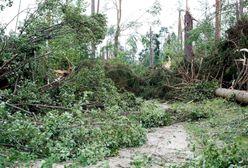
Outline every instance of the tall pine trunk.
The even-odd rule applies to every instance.
[[[244,0],[240,0],[239,5],[239,9],[240,17],[242,20],[243,15],[244,5]]]
[[[221,37],[221,0],[216,0],[216,5],[215,3],[216,9],[215,24],[215,41],[218,42],[220,41]]]
[[[100,0],[98,0],[97,5],[97,13],[99,13],[100,9]]]
[[[178,24],[178,41],[180,45],[179,49],[182,50],[183,43],[182,45],[183,41],[182,37],[183,39],[182,34],[182,16],[181,18],[182,11],[183,10],[179,9],[179,13]]]
[[[92,58],[95,58],[96,56],[96,44],[95,46],[94,41],[91,45],[92,53]],[[91,0],[91,15],[95,15],[95,0]]]
[[[153,40],[153,36],[152,27],[150,27],[150,34],[149,32],[150,40],[150,47],[149,48],[150,52],[150,56],[149,63],[151,67],[154,65],[154,55]]]
[[[118,3],[117,0],[116,1],[116,4],[115,5],[117,13],[117,22],[115,34],[114,39],[114,56],[117,57],[119,50],[119,38],[121,31],[120,25],[122,16],[122,0],[118,0]]]

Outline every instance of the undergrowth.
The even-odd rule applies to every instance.
[[[0,167],[17,167],[36,160],[42,160],[43,167],[50,167],[53,163],[71,160],[82,166],[93,164],[109,156],[116,156],[121,148],[140,146],[146,142],[146,128],[168,125],[170,120],[170,116],[158,106],[156,102],[147,102],[139,98],[137,98],[131,93],[126,92],[120,93],[111,80],[105,77],[103,66],[98,63],[87,63],[87,65],[82,65],[81,70],[73,75],[70,79],[58,87],[49,90],[44,92],[40,92],[40,87],[37,83],[26,80],[18,89],[16,93],[12,94],[11,90],[4,90],[0,92],[0,154]]]
[[[243,107],[234,103],[230,102],[220,99],[216,99],[195,103],[191,102],[183,106],[181,103],[174,104],[173,109],[178,112],[177,115],[179,120],[187,120],[192,121],[187,124],[188,130],[196,137],[195,139],[197,143],[195,149],[195,159],[179,167],[191,168],[201,167],[212,168],[235,167],[244,167],[244,168],[248,166],[248,149],[247,144],[248,140],[248,136],[247,132],[248,128],[248,112],[247,107]]]

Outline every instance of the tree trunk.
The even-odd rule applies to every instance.
[[[182,10],[180,9],[179,10],[178,26],[178,41],[180,45],[180,48],[179,48],[181,51],[183,44],[183,40],[182,37],[183,39],[182,34],[182,24],[181,20],[182,22],[181,14]]]
[[[232,98],[232,97],[237,101],[239,102],[248,104],[248,93],[247,91],[243,91],[230,89],[218,88],[215,93],[216,93],[217,96],[225,98]]]
[[[215,3],[216,9],[215,24],[215,41],[218,42],[220,41],[221,37],[221,0],[216,0],[216,5]]]
[[[97,5],[97,13],[99,13],[100,9],[100,0],[98,0]]]
[[[189,42],[190,36],[190,31],[193,30],[193,18],[190,13],[189,11],[186,11],[184,20],[185,28],[185,48],[184,46],[185,58],[186,62],[191,64],[193,60],[193,53],[192,42]]]
[[[120,26],[122,15],[122,0],[118,0],[118,4],[116,1],[115,8],[116,6],[117,16],[117,21],[116,30],[114,38],[114,56],[116,57],[118,55],[119,49],[119,38],[121,30]]]
[[[239,3],[239,2],[240,1],[236,0],[236,5],[235,3],[236,11],[236,20],[238,21],[240,18]]]
[[[16,20],[15,33],[17,32],[18,25],[20,12],[21,6],[22,1],[20,0],[19,3],[18,11]]]
[[[96,56],[96,46],[93,42],[91,45],[92,53],[92,58],[95,58]],[[91,0],[91,15],[94,15],[95,13],[95,0]]]
[[[244,0],[240,0],[239,3],[239,12],[240,18],[241,20],[243,16],[244,4]]]
[[[188,0],[186,0],[186,11],[189,11],[189,7]]]
[[[149,33],[150,39],[150,49],[149,47],[150,53],[150,57],[149,61],[151,61],[149,63],[151,67],[154,65],[154,55],[153,40],[153,36],[152,27],[150,27],[150,35]]]

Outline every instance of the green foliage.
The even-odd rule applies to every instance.
[[[41,94],[36,94],[39,93],[40,93],[39,88],[39,86],[35,83],[28,80],[26,80],[21,82],[20,81],[20,86],[16,92],[16,94],[14,94],[9,90],[0,91],[1,96],[10,103],[15,104],[19,104],[23,106],[24,108],[28,108],[30,105],[37,104],[51,104],[53,101],[49,94],[45,93]]]
[[[4,10],[6,6],[7,7],[11,7],[13,3],[13,1],[11,0],[1,0],[0,5],[0,12]]]
[[[165,126],[170,124],[170,115],[162,108],[158,106],[160,105],[155,102],[146,102],[144,103],[143,103],[140,110],[141,112],[140,114],[134,115],[132,116],[131,114],[131,119],[134,119],[141,123],[143,127],[148,128],[156,127]]]
[[[65,11],[65,15],[64,19],[67,24],[73,29],[76,31],[77,31],[77,38],[84,42],[84,43],[93,42],[96,44],[100,42],[105,37],[107,29],[106,21],[106,17],[104,15],[98,14],[95,15],[91,17],[89,17],[85,15],[81,15],[80,11],[76,10],[72,7],[67,7]]]
[[[203,150],[203,155],[199,158],[184,165],[177,167],[184,168],[195,168],[199,167],[216,168],[221,168],[226,167],[231,168],[229,167],[238,168],[244,168],[248,165],[248,161],[246,157],[248,154],[246,151],[246,153],[238,148],[236,144],[231,144],[224,146],[226,147],[219,148],[214,144],[210,144]]]
[[[210,116],[214,115],[214,109],[210,106],[212,106],[210,102],[209,104],[208,101],[205,101],[205,102],[197,104],[187,103],[188,104],[182,103],[177,103],[173,104],[172,109],[174,110],[174,114],[176,118],[176,120],[181,121],[197,121],[203,119],[209,118]]]
[[[57,111],[50,111],[43,117],[39,118],[39,121],[33,121],[32,118],[20,113],[16,113],[13,115],[7,111],[3,111],[4,106],[1,109],[1,120],[7,121],[1,125],[1,144],[7,144],[19,150],[18,152],[24,151],[39,158],[56,158],[55,160],[60,161],[67,160],[71,158],[78,158],[77,160],[84,165],[91,164],[108,156],[116,155],[121,147],[131,147],[143,144],[146,140],[145,131],[140,125],[130,123],[126,117],[118,117],[118,115],[110,114],[101,114],[102,112],[93,111],[89,114],[85,114],[79,111],[62,113]],[[4,158],[2,164],[5,164],[7,158]]]
[[[208,118],[204,120],[189,123],[187,126],[190,132],[192,132],[195,137],[196,142],[197,142],[196,146],[195,159],[184,165],[181,167],[193,167],[191,168],[200,167],[218,168],[225,167],[247,167],[248,163],[247,156],[248,156],[247,141],[247,134],[245,131],[247,128],[247,122],[248,124],[247,116],[248,112],[246,107],[242,107],[234,103],[226,101],[222,99],[214,99],[206,101],[184,105],[181,108],[183,112],[178,114],[181,115],[196,110],[200,113],[208,113],[210,114]]]
[[[194,83],[188,87],[184,88],[182,92],[182,98],[183,96],[186,100],[193,101],[202,101],[208,99],[213,99],[215,96],[215,91],[218,87],[218,82],[214,81],[208,81],[204,82],[204,81],[202,82]]]
[[[150,157],[146,155],[140,154],[136,154],[132,159],[131,163],[129,164],[136,168],[149,168],[151,165],[151,161],[152,161],[151,157]]]
[[[83,103],[96,102],[94,103],[102,104],[107,107],[108,106],[117,105],[122,106],[122,101],[121,94],[119,94],[117,88],[116,88],[111,80],[105,77],[104,67],[103,66],[100,62],[90,61],[85,61],[81,63],[79,72],[73,76],[70,80],[61,87],[60,98],[61,100],[66,101],[62,104],[73,104],[76,102],[75,101]],[[68,102],[71,100],[73,102]],[[73,98],[71,97],[69,96],[73,96]]]

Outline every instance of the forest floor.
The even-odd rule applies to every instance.
[[[189,159],[193,157],[193,153],[191,151],[189,146],[190,144],[190,138],[186,131],[185,126],[184,128],[184,123],[178,123],[170,126],[158,128],[148,129],[147,139],[148,139],[146,144],[140,147],[136,148],[132,148],[122,149],[117,157],[111,157],[104,161],[102,161],[95,165],[89,166],[86,168],[102,168],[106,167],[113,168],[121,168],[140,167],[144,167],[161,168],[168,167],[172,165],[176,165],[184,162]],[[73,163],[67,162],[69,163],[55,164],[54,163],[53,168],[63,168],[72,164]],[[35,163],[37,164],[31,167],[36,168],[40,167],[39,163]]]
[[[95,165],[88,166],[87,168],[101,168],[105,167],[112,168],[148,167],[158,168],[167,167],[180,164],[193,157],[193,154],[190,149],[189,145],[191,144],[190,139],[191,139],[185,128],[185,123],[177,123],[170,126],[165,127],[148,129],[147,140],[146,144],[140,147],[134,148],[130,148],[122,149],[119,153],[119,155],[115,157],[111,157],[104,161],[102,161]],[[67,162],[69,163],[58,164],[54,164],[52,168],[63,168],[68,166],[73,163]],[[170,108],[165,104],[161,104],[162,108],[166,109]],[[36,168],[40,166],[38,162],[32,168]]]
[[[193,157],[193,153],[191,151],[189,147],[189,136],[186,131],[184,127],[184,123],[178,123],[173,125],[165,127],[159,128],[150,129],[147,136],[148,140],[146,144],[138,148],[134,148],[124,149],[120,151],[119,156],[110,158],[105,161],[93,166],[89,166],[89,168],[95,168],[107,166],[107,165],[111,168],[119,168],[142,167],[151,167],[156,168],[169,167],[169,166],[184,162],[188,159]]]

